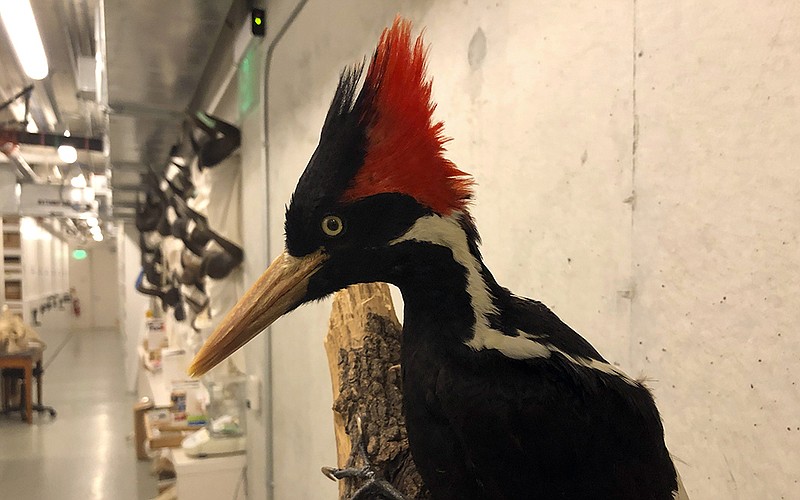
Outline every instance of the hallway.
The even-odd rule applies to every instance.
[[[54,407],[58,413],[54,420],[46,414],[34,414],[33,426],[20,421],[19,414],[0,416],[0,489],[3,498],[28,499],[111,499],[128,500],[147,499],[156,496],[156,480],[149,475],[150,462],[137,462],[132,442],[128,438],[133,429],[131,409],[137,397],[126,391],[122,360],[123,352],[121,335],[110,329],[72,333],[49,332],[42,335],[48,346],[44,354],[43,403]]]

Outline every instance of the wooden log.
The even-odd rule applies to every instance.
[[[334,298],[329,329],[325,342],[332,382],[334,422],[339,468],[345,468],[352,449],[352,437],[357,435],[357,418],[361,416],[363,436],[367,457],[379,476],[388,481],[409,499],[426,499],[431,498],[417,472],[409,450],[402,405],[400,362],[400,351],[402,328],[395,314],[388,286],[382,283],[355,285],[337,293]],[[352,480],[341,480],[339,489],[340,499],[349,499],[360,484]]]

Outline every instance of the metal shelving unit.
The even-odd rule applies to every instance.
[[[3,303],[8,306],[10,310],[21,316],[23,315],[23,286],[22,247],[19,221],[19,217],[5,216],[0,221],[0,226],[2,230],[2,252],[3,256],[2,271],[2,295]]]

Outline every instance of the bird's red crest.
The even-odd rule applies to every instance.
[[[371,94],[371,108],[366,116],[367,148],[364,163],[343,195],[343,201],[351,201],[382,193],[402,193],[410,196],[439,214],[446,215],[455,210],[463,210],[472,196],[472,178],[444,157],[443,122],[433,122],[432,115],[436,105],[431,100],[431,81],[426,79],[426,51],[421,34],[411,44],[411,22],[398,17],[390,28],[384,30],[367,72],[362,91]]]

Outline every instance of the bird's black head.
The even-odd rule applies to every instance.
[[[319,143],[298,183],[286,212],[286,248],[226,317],[198,354],[190,370],[194,375],[202,374],[225,358],[282,315],[303,303],[320,298],[354,283],[390,280],[400,264],[394,243],[409,232],[417,221],[429,215],[448,216],[456,212],[464,212],[471,195],[472,179],[444,157],[443,123],[432,120],[431,82],[426,79],[425,49],[420,36],[412,44],[410,23],[399,18],[382,35],[361,85],[363,64],[343,71],[322,129]]]

